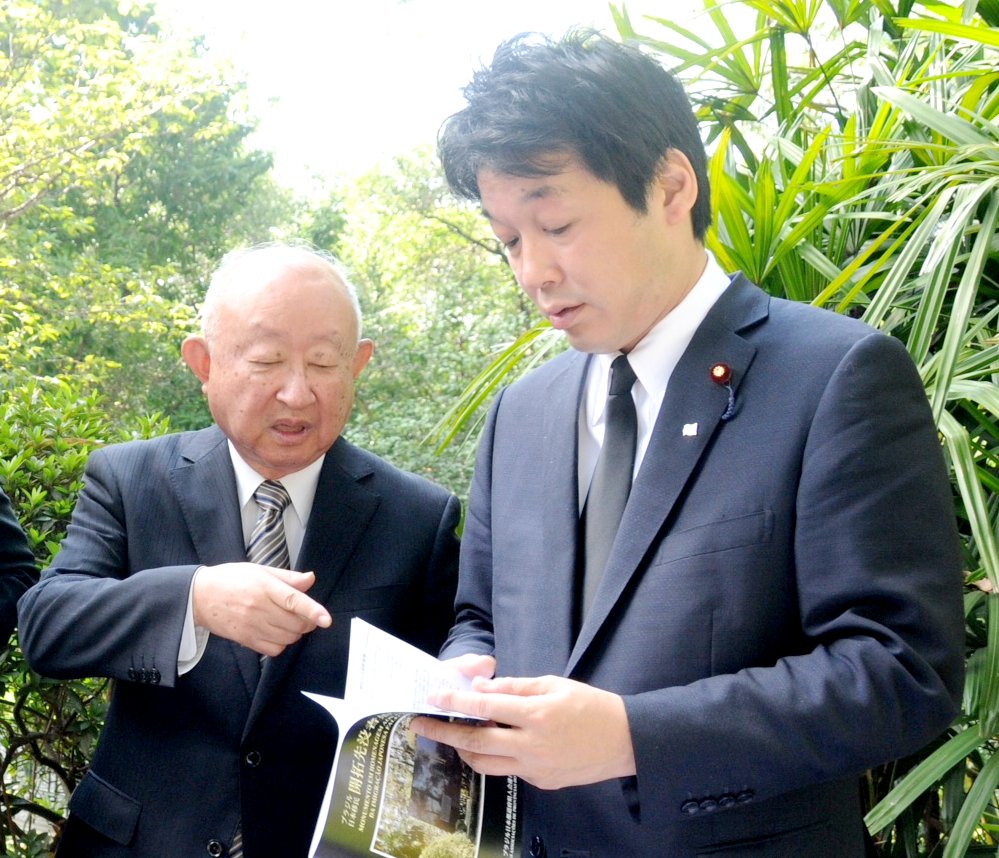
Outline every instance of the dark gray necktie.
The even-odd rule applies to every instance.
[[[625,355],[620,355],[612,362],[609,390],[605,413],[605,435],[587,497],[584,513],[584,525],[585,537],[580,622],[585,619],[605,568],[630,491],[635,459],[637,428],[637,416],[631,392],[636,377]]]

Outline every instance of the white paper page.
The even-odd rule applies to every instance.
[[[352,704],[361,706],[369,712],[390,711],[468,716],[449,712],[428,704],[427,698],[430,694],[448,690],[468,690],[471,685],[470,679],[438,659],[356,617],[351,620],[349,657],[344,699]]]

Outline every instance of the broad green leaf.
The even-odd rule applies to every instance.
[[[995,593],[999,594],[999,550],[995,530],[990,519],[987,501],[975,469],[975,463],[967,430],[948,412],[944,412],[938,424],[951,462],[955,479],[961,494],[970,527],[979,551],[984,571]]]
[[[970,256],[966,262],[955,294],[951,304],[951,317],[947,327],[941,354],[941,367],[938,373],[937,390],[931,402],[937,420],[944,409],[948,385],[955,372],[955,365],[959,351],[964,345],[965,331],[971,317],[978,291],[994,238],[999,232],[999,178],[975,187],[974,192],[968,194],[964,205],[957,208],[952,219],[951,229],[944,232],[943,236],[949,236],[955,248],[960,247],[960,243],[970,231],[972,222],[983,198],[988,201],[986,211],[980,222]]]
[[[942,34],[957,39],[967,40],[991,47],[999,47],[999,31],[993,27],[987,27],[950,22],[931,19],[921,19],[895,18],[894,23],[901,28]]]
[[[985,135],[969,122],[956,116],[940,111],[908,93],[892,87],[874,87],[876,94],[907,112],[911,116],[947,139],[963,146],[971,147],[969,154],[980,154],[980,157],[999,159],[999,141]]]

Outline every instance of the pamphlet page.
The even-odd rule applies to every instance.
[[[470,687],[470,680],[455,669],[417,648],[358,618],[351,621],[348,667],[344,699],[349,702],[363,704],[365,708],[428,714],[450,714],[427,703],[427,699],[432,693],[448,690],[462,690]]]
[[[343,856],[380,856],[398,858],[511,858],[517,854],[518,783],[515,778],[481,776],[470,769],[452,748],[417,736],[409,727],[414,713],[466,718],[428,705],[427,696],[439,690],[468,688],[469,680],[443,662],[355,617],[352,621],[345,699],[306,693],[335,719],[339,728],[337,749],[311,849],[311,858],[339,858]]]

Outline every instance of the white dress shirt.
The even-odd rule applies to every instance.
[[[302,470],[282,477],[280,481],[287,491],[291,500],[283,515],[286,541],[292,568],[295,568],[309,518],[324,457],[321,457]],[[253,497],[253,493],[264,480],[239,454],[230,440],[228,444],[236,479],[237,496],[240,506],[244,546],[248,543],[260,509]],[[194,578],[192,578],[185,624],[178,655],[178,674],[182,675],[190,670],[199,662],[207,643],[209,632],[205,629],[195,625],[193,617],[193,592]]]
[[[637,379],[632,389],[637,415],[637,443],[633,477],[637,476],[651,437],[672,373],[706,315],[731,282],[713,256],[709,252],[704,272],[683,300],[650,330],[628,354],[628,359]],[[594,354],[591,359],[578,418],[578,480],[580,513],[583,509],[603,440],[605,428],[605,412],[611,362],[621,353]]]

